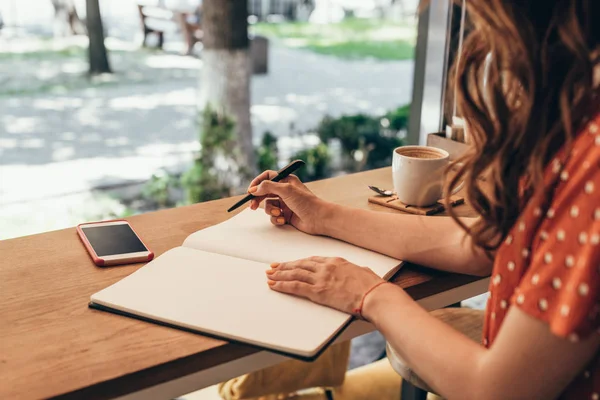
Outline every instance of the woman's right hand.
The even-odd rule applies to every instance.
[[[272,182],[271,179],[278,175],[276,171],[269,170],[262,173],[251,182],[248,192],[256,197],[250,204],[251,210],[256,210],[262,201],[266,199],[265,212],[271,216],[271,222],[275,225],[289,224],[306,233],[316,235],[323,234],[322,223],[329,204],[316,196],[294,175],[290,175],[279,182]]]

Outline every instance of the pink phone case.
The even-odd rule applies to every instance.
[[[94,262],[98,266],[106,266],[124,264],[150,261],[154,258],[154,254],[145,243],[133,228],[129,222],[123,219],[111,220],[85,223],[79,224],[76,228],[78,235]],[[98,256],[91,245],[85,234],[81,228],[87,225],[94,224],[98,224],[106,222],[115,222],[118,221],[122,221],[127,223],[134,233],[146,248],[149,252],[148,257],[137,257],[112,261],[107,261]]]

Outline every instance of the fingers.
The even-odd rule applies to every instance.
[[[249,186],[249,190],[251,187],[258,186],[262,182],[266,180],[270,180],[274,178],[279,172],[271,170],[266,170],[258,176],[252,180]],[[301,183],[300,179],[294,174],[290,174],[289,176],[281,180],[281,182],[286,183],[292,183],[296,184]]]
[[[279,200],[275,199],[268,199],[265,203],[265,213],[274,217],[278,217],[282,215],[282,211],[280,207],[280,203]]]
[[[265,198],[262,198],[258,197],[260,198],[255,198],[251,200],[250,201],[250,208],[253,210],[259,209],[258,208],[260,204],[260,202]]]
[[[309,259],[305,260],[300,260],[292,262],[279,264],[275,263],[271,265],[272,269],[267,271],[268,281],[269,286],[274,290],[281,292],[305,297],[309,297],[312,289],[311,286],[315,284],[316,278],[314,274],[316,262]]]
[[[277,171],[267,170],[262,173],[253,180],[250,184],[248,189],[248,193],[255,194],[251,192],[255,191],[254,187],[255,189],[262,181],[269,180],[273,178],[277,175]],[[258,209],[260,204],[267,196],[261,196],[255,195],[255,198],[250,201],[250,209],[254,210]]]
[[[267,170],[262,173],[253,180],[252,181],[249,186],[249,189],[260,184],[263,181],[272,179],[277,175],[277,171]]]
[[[273,182],[269,180],[265,180],[256,186],[251,187],[248,192],[257,197],[264,196],[276,196],[284,198],[290,195],[292,188],[290,183],[277,182]]]
[[[314,272],[319,268],[319,262],[315,260],[311,259],[303,259],[299,260],[271,265],[274,270],[285,270],[302,269]]]
[[[281,181],[283,182],[287,182],[295,185],[298,184],[302,184],[301,180],[295,175],[294,174],[290,174],[288,177]]]
[[[267,282],[272,289],[279,292],[308,298],[310,296],[313,285],[304,282],[298,281],[271,281]]]
[[[284,215],[283,216],[283,211],[280,207],[280,202],[276,199],[268,199],[265,204],[265,213],[271,216],[270,220],[272,224],[277,225],[283,225],[286,223],[286,219]]]
[[[253,210],[255,210],[259,208],[261,202],[268,197],[282,197],[290,195],[292,187],[299,188],[304,186],[298,177],[294,175],[290,175],[279,182],[272,182],[271,180],[278,174],[277,171],[267,170],[262,173],[253,180],[248,188],[248,192],[256,197],[250,201],[249,207]],[[286,207],[283,203],[281,208],[284,212]]]
[[[277,282],[280,281],[295,281],[304,282],[309,284],[313,284],[317,281],[314,273],[306,269],[297,268],[295,269],[282,270],[276,269],[271,269],[266,271],[269,280]]]
[[[276,217],[272,216],[270,219],[271,223],[278,226],[285,225],[286,223],[286,219],[282,216]]]
[[[250,201],[250,208],[253,210],[255,210],[259,208],[261,202],[269,197],[267,196],[255,196],[255,198]]]

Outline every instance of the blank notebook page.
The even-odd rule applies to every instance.
[[[126,312],[219,336],[277,350],[309,357],[315,354],[325,342],[339,330],[349,318],[347,314],[315,304],[307,300],[279,293],[268,288],[265,272],[267,265],[260,263],[182,247],[178,247],[167,252],[129,276],[92,296],[92,302]]]
[[[189,236],[184,242],[184,246],[191,247],[207,251],[267,263],[290,261],[314,256],[333,257],[342,257],[360,266],[365,266],[370,268],[381,277],[388,277],[402,261],[334,239],[326,237],[309,235],[299,231],[290,225],[278,226],[271,224],[269,216],[261,209],[254,211],[247,209],[237,215],[222,223],[197,232]]]

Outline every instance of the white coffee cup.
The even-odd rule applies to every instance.
[[[393,150],[393,162],[392,167],[394,188],[397,196],[400,201],[405,204],[419,207],[433,205],[442,197],[444,173],[449,162],[449,153],[444,150],[433,147],[425,146],[401,146]]]

